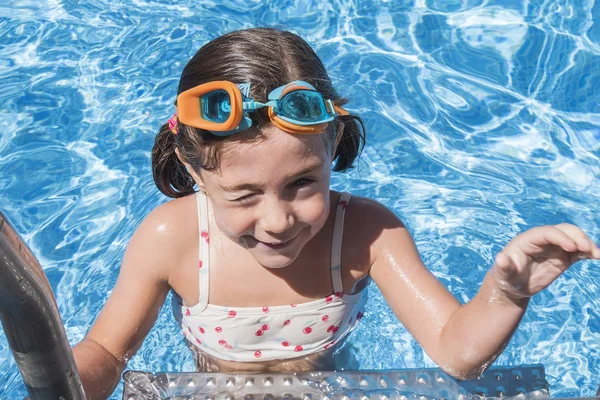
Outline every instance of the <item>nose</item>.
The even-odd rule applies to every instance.
[[[280,199],[272,199],[265,202],[261,210],[260,226],[263,231],[274,234],[279,234],[284,232],[295,224],[295,217],[289,203]]]

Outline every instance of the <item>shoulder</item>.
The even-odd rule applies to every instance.
[[[196,208],[196,195],[190,195],[184,197],[171,200],[158,206],[147,215],[138,228],[136,232],[144,233],[162,239],[172,239],[177,236],[177,230],[184,229],[191,217],[195,218],[197,213]]]
[[[405,226],[398,216],[386,206],[375,200],[358,196],[352,196],[347,205],[345,220],[345,225],[348,229],[355,228],[363,234],[377,234],[377,237],[386,230],[405,228]]]
[[[192,195],[169,201],[160,205],[148,214],[135,231],[129,243],[124,257],[123,266],[127,267],[131,265],[137,266],[137,268],[150,267],[152,272],[156,272],[162,279],[168,279],[170,267],[177,264],[178,258],[182,257],[198,235],[197,230],[197,216],[195,195]]]
[[[378,255],[395,241],[393,246],[403,246],[403,238],[407,239],[412,245],[412,240],[402,220],[390,209],[376,200],[358,196],[352,196],[347,205],[344,226],[344,239],[353,243],[353,248],[361,249],[362,252],[368,251],[369,255],[369,266],[373,264]]]

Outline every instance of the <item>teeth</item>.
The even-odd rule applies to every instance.
[[[266,242],[262,242],[268,245],[279,245],[287,243],[287,241],[283,241],[285,242],[272,243]]]
[[[276,246],[285,245],[294,239],[294,238],[284,241],[280,242],[273,243],[275,242],[270,242],[258,241],[261,243],[268,246]]]

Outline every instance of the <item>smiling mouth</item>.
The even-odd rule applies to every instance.
[[[255,239],[259,244],[268,248],[273,249],[278,249],[286,247],[286,246],[294,241],[297,237],[297,236],[294,237],[286,241],[278,242],[274,243],[264,242],[257,239]]]

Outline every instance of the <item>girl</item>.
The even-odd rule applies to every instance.
[[[90,399],[108,397],[118,382],[127,360],[136,352],[153,324],[170,288],[175,292],[173,309],[200,371],[256,371],[334,369],[332,353],[362,318],[368,280],[372,278],[393,310],[435,362],[448,373],[459,378],[472,378],[484,371],[503,350],[524,313],[530,297],[547,286],[574,262],[583,258],[600,259],[600,249],[577,227],[567,224],[534,228],[516,237],[498,254],[476,297],[462,306],[424,266],[408,231],[395,214],[375,201],[330,190],[330,170],[341,171],[350,168],[365,142],[363,121],[341,108],[346,101],[338,96],[319,58],[304,41],[292,33],[269,29],[250,29],[223,35],[201,48],[183,70],[178,89],[176,115],[160,128],[152,153],[154,179],[159,189],[174,200],[156,208],[137,229],[126,251],[116,287],[85,339],[73,349],[85,389]]]

